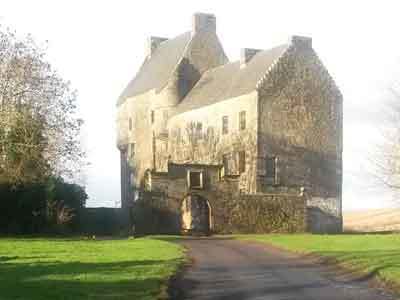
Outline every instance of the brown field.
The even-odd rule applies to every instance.
[[[370,210],[354,212],[343,212],[344,230],[347,231],[373,232],[376,231],[400,231],[400,208],[395,209],[394,208],[390,209],[384,209]]]

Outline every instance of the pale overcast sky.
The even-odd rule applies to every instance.
[[[344,183],[343,206],[345,210],[371,208],[390,205],[384,199],[389,197],[383,191],[376,189],[369,179],[366,163],[368,154],[376,143],[375,129],[379,123],[379,105],[385,98],[385,88],[396,79],[395,75],[400,69],[400,6],[399,1],[272,1],[170,0],[124,1],[120,0],[106,1],[41,0],[37,1],[21,0],[0,0],[0,23],[15,29],[21,36],[30,33],[40,42],[48,41],[48,59],[59,71],[78,90],[81,113],[86,122],[84,137],[91,165],[87,172],[87,190],[90,197],[88,206],[115,206],[120,197],[119,182],[119,156],[115,143],[116,139],[115,126],[116,100],[127,83],[135,74],[144,58],[146,38],[150,35],[172,37],[191,29],[191,17],[194,12],[214,13],[217,18],[217,33],[231,61],[238,59],[242,47],[266,49],[285,42],[290,35],[305,35],[313,38],[313,46],[344,94]]]

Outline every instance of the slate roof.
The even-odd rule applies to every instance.
[[[289,46],[285,44],[268,50],[258,52],[247,64],[244,68],[240,68],[240,62],[238,61],[226,64],[206,71],[196,85],[176,108],[173,113],[178,114],[205,106],[213,104],[220,101],[249,93],[256,89],[257,82],[262,78],[269,68],[285,51]]]
[[[184,53],[185,48],[191,39],[191,32],[187,32],[174,38],[161,43],[151,56],[151,58],[146,58],[133,80],[131,80],[120,96],[117,105],[119,105],[123,103],[127,97],[131,97],[148,91],[152,89],[161,89],[167,82]]]

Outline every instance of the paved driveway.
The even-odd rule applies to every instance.
[[[183,242],[188,249],[193,262],[192,266],[188,268],[181,279],[177,280],[172,290],[179,291],[184,291],[183,294],[175,295],[175,299],[189,299],[193,300],[208,299],[230,300],[253,299],[290,300],[315,300],[319,299],[342,300],[358,299],[367,300],[378,300],[397,299],[382,290],[369,287],[370,282],[365,279],[350,279],[337,275],[337,270],[315,263],[310,259],[300,258],[296,256],[261,244],[224,239],[212,238],[201,238],[197,239],[188,239]]]

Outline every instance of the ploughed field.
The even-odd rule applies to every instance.
[[[400,232],[400,209],[378,209],[374,210],[370,210],[351,212],[343,212],[344,227],[346,231],[361,232],[386,231],[396,231]]]
[[[243,240],[249,240],[261,242],[269,244],[285,249],[301,253],[310,253],[329,258],[343,266],[356,271],[361,274],[364,274],[370,277],[379,279],[400,292],[400,234],[353,234],[331,235],[314,235],[310,234],[292,235],[276,234],[278,235],[240,235],[236,238]]]
[[[184,256],[182,249],[179,245],[165,241],[149,238],[117,240],[46,239],[42,238],[0,238],[0,300],[24,299],[35,300],[49,299],[53,300],[62,299],[86,299],[156,299],[163,288],[168,277],[175,273]]]

